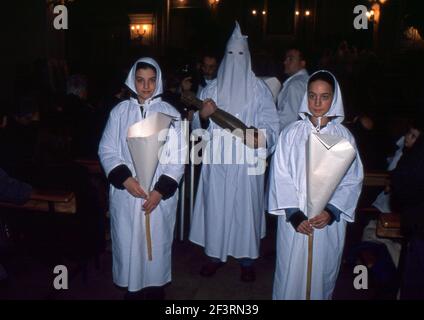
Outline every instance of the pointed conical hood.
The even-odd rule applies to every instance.
[[[253,101],[254,89],[256,78],[251,68],[251,59],[247,40],[247,36],[242,35],[239,24],[236,21],[236,25],[226,47],[226,52],[218,70],[217,81],[217,89],[218,99],[217,103],[219,107],[233,114],[239,113],[245,108],[249,102]]]

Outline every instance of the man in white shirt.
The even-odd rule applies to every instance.
[[[213,53],[205,53],[203,56],[200,68],[202,74],[202,78],[198,88],[197,96],[199,97],[200,95],[201,90],[205,87],[210,83],[216,79],[218,67],[218,60],[217,56]]]
[[[304,54],[300,48],[291,48],[286,53],[284,61],[284,73],[290,77],[284,82],[281,90],[278,96],[277,103],[277,110],[279,115],[280,127],[280,131],[289,124],[298,120],[298,113],[306,88],[309,75],[305,68],[306,66],[306,62]]]

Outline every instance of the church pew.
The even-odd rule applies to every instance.
[[[14,209],[24,211],[49,212],[50,213],[73,214],[77,213],[76,212],[76,201],[74,192],[63,191],[41,190],[32,194],[29,201],[22,205],[17,205],[9,203],[4,202],[0,202],[0,208],[9,209]]]

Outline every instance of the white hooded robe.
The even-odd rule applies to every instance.
[[[133,197],[128,191],[118,189],[110,185],[110,208],[111,230],[113,261],[113,280],[119,287],[128,287],[128,291],[138,291],[145,287],[154,286],[161,286],[171,281],[171,251],[176,215],[177,199],[178,191],[166,201],[162,199],[150,217],[153,261],[148,261],[147,252],[144,212],[142,206],[145,200],[140,198]],[[123,164],[130,169],[134,178],[136,174],[126,140],[129,127],[154,113],[159,112],[172,116],[174,119],[169,130],[174,129],[177,136],[182,137],[180,114],[171,105],[154,96],[162,93],[162,86],[161,71],[159,65],[152,58],[142,58],[136,62],[130,71],[126,82],[127,86],[135,93],[135,75],[137,62],[145,62],[154,66],[157,72],[156,79],[156,88],[152,97],[143,104],[144,110],[142,114],[138,100],[132,98],[120,103],[112,110],[101,140],[99,148],[99,155],[101,163],[107,175],[116,167]],[[184,171],[184,154],[186,150],[185,140],[181,137],[178,141],[169,138],[165,143],[162,151],[171,156],[168,164],[159,163],[152,183],[153,187],[163,173],[179,183]]]
[[[230,164],[207,164],[204,159],[192,217],[189,240],[204,247],[207,255],[225,262],[228,256],[232,256],[236,258],[257,258],[259,254],[260,239],[265,236],[264,193],[264,173],[253,175],[248,175],[248,169],[253,166],[246,162],[238,164],[235,160]],[[222,156],[231,152],[235,153],[236,149],[265,160],[266,156],[271,153],[279,132],[278,117],[272,94],[264,82],[256,78],[251,69],[250,55],[246,37],[241,34],[238,23],[227,45],[226,53],[218,71],[217,80],[209,84],[201,93],[201,99],[210,98],[217,102],[218,107],[234,115],[248,126],[253,126],[260,129],[266,129],[267,148],[255,150],[248,148],[237,138],[231,136],[233,142],[225,148],[223,138],[213,130],[223,133],[222,129],[211,120],[207,130],[210,137],[206,147],[206,155],[211,154]],[[193,122],[193,129],[201,128],[198,113],[196,113]],[[220,147],[217,142],[223,142]]]
[[[291,124],[282,131],[272,160],[270,172],[268,206],[269,213],[278,215],[277,246],[276,250],[277,254],[273,293],[273,299],[284,300],[300,300],[306,298],[307,267],[308,255],[308,236],[297,232],[286,218],[285,208],[299,208],[302,212],[306,213],[306,143],[310,133],[316,129],[307,116],[309,114],[307,98],[307,92],[305,92],[299,114],[302,119]],[[345,239],[346,223],[354,221],[355,209],[361,191],[363,176],[363,167],[357,152],[356,158],[353,162],[332,196],[329,203],[341,211],[340,221],[320,229],[314,229],[311,298],[316,300],[331,299],[339,270]],[[321,129],[320,133],[340,136],[345,138],[356,148],[353,136],[341,123],[344,117],[343,105],[339,86],[335,78],[335,91],[332,104],[326,116],[334,117],[325,127]]]

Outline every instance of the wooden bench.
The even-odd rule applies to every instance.
[[[402,239],[403,237],[401,233],[400,222],[400,214],[396,213],[381,213],[378,217],[377,222],[376,235],[381,238]]]
[[[69,214],[76,214],[76,201],[74,192],[60,191],[55,191],[41,190],[32,193],[31,199],[22,205],[17,205],[9,203],[4,202],[0,202],[0,208],[14,209],[31,211],[44,212],[54,213]]]
[[[372,214],[377,214],[377,222],[376,235],[381,238],[402,239],[403,237],[401,233],[400,226],[400,215],[397,213],[382,213],[377,209],[373,207],[367,207],[365,208],[360,208],[360,212]],[[380,187],[384,188],[389,180],[389,172],[365,172],[363,187]]]
[[[389,179],[389,174],[386,172],[366,172],[364,176],[363,186],[366,187],[385,187],[387,182]]]

